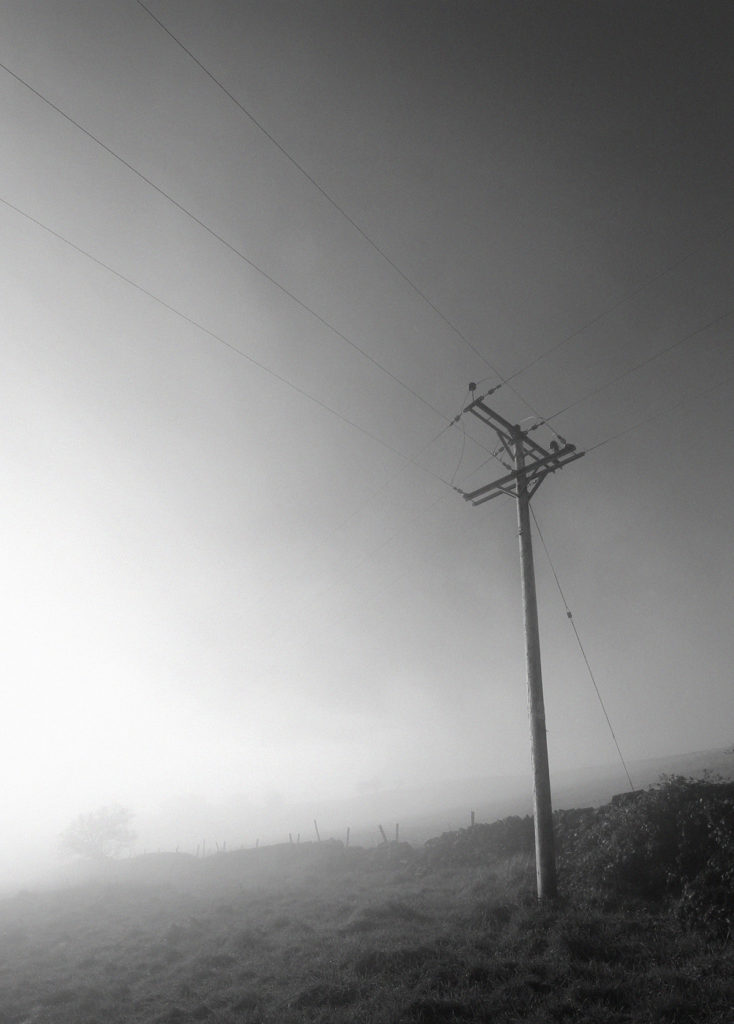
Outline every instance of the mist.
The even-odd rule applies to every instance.
[[[496,435],[462,415],[473,381],[503,416],[546,445],[562,436],[587,455],[545,481],[533,501],[542,658],[552,780],[585,778],[591,766],[608,766],[624,789],[624,763],[731,747],[734,572],[730,433],[732,256],[731,9],[722,5],[647,3],[245,3],[178,0],[120,4],[111,0],[7,0],[0,14],[0,90],[8,142],[0,159],[3,299],[0,534],[3,552],[2,673],[3,886],[59,871],[57,836],[76,816],[116,802],[134,812],[139,851],[313,839],[313,821],[340,840],[351,825],[367,843],[398,823],[418,841],[433,808],[449,828],[492,801],[528,806],[530,765],[516,514],[509,496],[474,509],[460,494],[494,480]]]

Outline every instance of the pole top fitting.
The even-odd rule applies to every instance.
[[[468,386],[469,390],[472,394],[476,391],[477,387],[477,386],[476,382],[470,382]]]

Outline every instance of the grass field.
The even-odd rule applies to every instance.
[[[0,1024],[74,1024],[128,1022],[354,1022],[529,1021],[731,1023],[734,1019],[734,948],[727,933],[715,936],[672,913],[670,899],[642,900],[604,885],[583,886],[561,857],[561,896],[552,904],[539,906],[533,895],[534,872],[527,820],[514,819],[442,837],[419,852],[395,843],[373,850],[345,850],[337,843],[305,844],[223,854],[201,860],[180,855],[155,855],[110,865],[110,874],[65,890],[19,894],[0,903]]]

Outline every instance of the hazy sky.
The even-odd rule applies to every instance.
[[[406,788],[436,779],[530,772],[515,508],[507,498],[472,509],[447,484],[475,488],[502,470],[487,461],[494,438],[471,422],[439,433],[465,404],[469,380],[485,388],[513,376],[490,400],[501,414],[526,426],[569,407],[551,425],[589,454],[543,484],[533,505],[623,752],[629,759],[728,745],[734,740],[731,392],[734,385],[732,53],[734,10],[729,3],[376,0],[150,0],[150,10],[175,39],[135,0],[5,0],[0,15],[2,369],[2,745],[6,834],[58,822],[111,800],[149,811],[165,798],[191,793],[210,801],[350,795],[363,783]],[[551,769],[615,762],[616,750],[540,544],[535,542]],[[251,114],[248,118],[190,54]]]

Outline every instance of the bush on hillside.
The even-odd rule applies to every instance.
[[[78,816],[59,837],[59,848],[62,855],[78,856],[96,861],[102,861],[119,856],[134,844],[136,835],[130,826],[133,815],[129,809],[116,805],[112,805]]]
[[[480,864],[534,852],[534,833],[532,817],[511,816],[488,824],[480,824],[453,832],[448,832],[425,843],[425,855],[428,863],[434,866],[441,864],[449,866]]]
[[[654,788],[637,794],[635,799],[612,803],[598,812],[589,827],[567,836],[559,851],[560,866],[578,889],[597,889],[649,901],[673,900],[680,917],[688,922],[702,924],[720,934],[731,935],[734,922],[734,784],[708,777],[699,780],[670,775]]]

